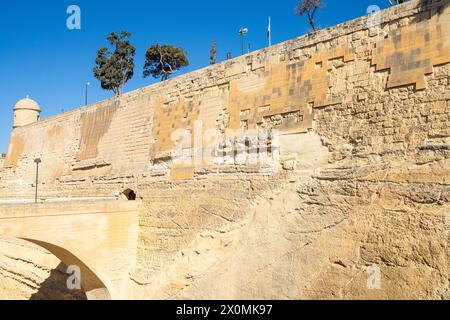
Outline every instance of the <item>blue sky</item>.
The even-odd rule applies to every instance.
[[[81,106],[84,102],[84,84],[89,81],[92,85],[89,90],[89,103],[109,98],[113,93],[102,90],[97,80],[93,77],[92,70],[97,49],[107,45],[106,36],[113,31],[127,30],[132,33],[131,42],[137,47],[135,76],[128,83],[124,91],[130,91],[155,82],[152,78],[142,79],[142,72],[145,50],[155,42],[171,44],[184,48],[187,52],[191,65],[181,73],[192,71],[209,65],[209,52],[213,39],[217,40],[218,60],[223,62],[227,52],[232,52],[233,57],[241,53],[241,44],[238,31],[242,25],[249,28],[248,40],[253,51],[267,46],[267,35],[268,17],[271,16],[273,40],[274,44],[300,36],[310,30],[306,19],[293,15],[297,0],[277,0],[177,1],[129,0],[125,1],[87,0],[28,0],[0,1],[0,66],[0,152],[6,152],[13,119],[12,109],[16,102],[27,95],[36,100],[43,110],[42,117],[46,118]],[[321,27],[328,27],[364,15],[369,5],[387,6],[388,0],[325,0],[326,6],[317,14],[317,24]],[[81,30],[69,30],[66,26],[68,5],[77,4],[81,9]]]

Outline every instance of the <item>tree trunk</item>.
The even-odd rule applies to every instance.
[[[313,16],[309,15],[308,18],[311,26],[314,32],[318,31],[317,30],[315,25],[314,18]]]
[[[310,19],[310,24],[313,29],[314,33],[315,32],[317,31],[315,25],[314,20],[312,19]]]

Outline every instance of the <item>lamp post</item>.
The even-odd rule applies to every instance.
[[[35,202],[37,205],[38,201],[38,190],[39,172],[39,164],[42,162],[40,158],[36,158],[34,161],[36,164],[36,177],[35,194]]]
[[[242,55],[244,55],[244,40],[245,36],[248,32],[248,28],[241,28],[239,31],[240,36],[241,34]]]
[[[86,107],[88,103],[88,87],[90,86],[90,82],[87,82],[85,85],[85,103]]]

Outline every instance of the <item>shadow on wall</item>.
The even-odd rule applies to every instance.
[[[30,300],[87,300],[87,296],[83,290],[72,290],[68,289],[67,284],[67,280],[69,279],[69,275],[66,273],[67,267],[64,263],[60,263],[56,268],[51,271],[50,275],[40,286],[39,290],[31,296]]]
[[[450,1],[446,0],[440,0],[441,4],[437,7],[437,10],[432,10],[431,15],[426,13],[421,14],[417,15],[413,18],[413,23],[417,23],[421,22],[425,20],[428,20],[434,15],[440,16],[444,11],[450,4]],[[430,8],[433,2],[439,2],[435,0],[421,0],[420,2],[419,0],[419,5],[420,11],[425,11]]]

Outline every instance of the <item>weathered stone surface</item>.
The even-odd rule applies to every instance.
[[[7,155],[0,154],[0,176],[1,178],[1,173],[3,170],[4,161],[6,156]]]
[[[83,291],[75,291],[67,289],[66,283],[67,281],[67,267],[58,259],[52,254],[41,247],[33,245],[28,242],[14,239],[1,238],[0,273],[0,299],[4,300],[15,299],[48,300],[57,300],[61,299],[70,300],[86,300],[86,296]]]
[[[372,26],[363,18],[216,65],[85,108],[14,130],[0,180],[0,199],[33,198],[35,171],[34,156],[42,158],[41,198],[70,197],[111,197],[132,189],[142,201],[139,213],[139,234],[134,261],[118,298],[283,299],[376,299],[449,299],[450,159],[450,9],[448,1],[411,1],[380,13],[380,27]],[[276,159],[275,163],[251,163],[250,158],[238,163],[243,150],[265,150]],[[241,138],[237,131],[272,130],[279,131],[279,147],[272,136]],[[224,140],[214,145],[209,157],[197,158],[191,155],[203,152],[217,132]],[[27,298],[32,287],[13,291],[20,297]],[[182,139],[186,131],[194,135],[190,142]],[[10,262],[0,254],[0,267]],[[7,282],[13,287],[21,276]],[[190,162],[178,162],[184,154]],[[0,252],[8,250],[0,243]],[[47,264],[36,262],[38,268]]]

